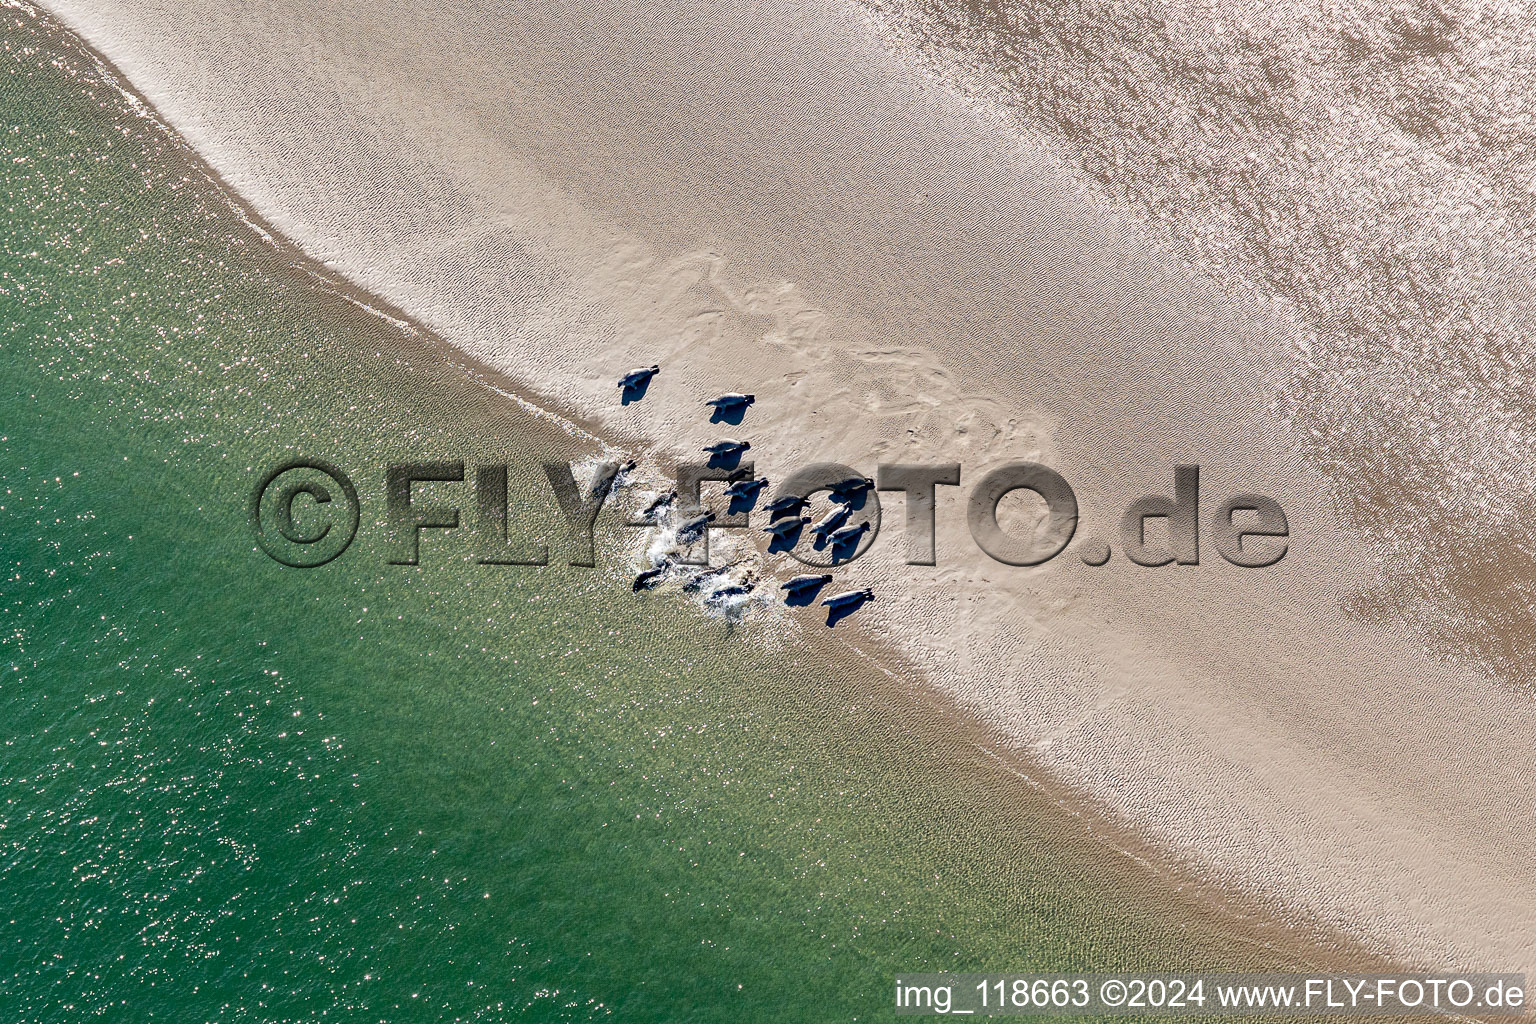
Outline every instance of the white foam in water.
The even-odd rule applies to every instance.
[[[659,511],[655,524],[646,528],[631,549],[629,568],[635,574],[667,565],[661,582],[682,586],[698,574],[715,571],[728,564],[730,569],[712,576],[690,595],[696,607],[705,615],[737,622],[774,607],[780,580],[778,575],[765,570],[761,553],[752,539],[718,534],[711,536],[711,565],[694,567],[677,563],[676,558],[697,545],[682,545],[678,538],[679,527],[691,516],[680,516],[676,502]],[[645,485],[635,485],[629,505],[631,514],[637,514],[671,488],[661,488],[648,481]],[[750,580],[755,584],[751,592],[721,596],[722,592]],[[582,472],[593,474],[597,460],[588,460],[580,464]]]

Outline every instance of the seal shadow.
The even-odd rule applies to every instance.
[[[778,553],[792,550],[798,543],[804,528],[803,524],[782,535],[775,536],[768,547],[769,553]]]
[[[710,468],[730,470],[737,468],[741,460],[742,452],[737,451],[720,454],[711,454],[707,464]]]
[[[833,564],[851,560],[857,553],[859,545],[863,538],[863,533],[832,544],[830,553]]]
[[[851,495],[841,496],[834,496],[830,499],[835,503],[844,505],[854,511],[862,510],[868,502],[869,490],[861,490]]]
[[[624,388],[621,398],[621,404],[627,406],[643,399],[647,392],[652,378],[648,378],[638,384]]]
[[[737,495],[732,497],[727,509],[727,514],[735,514],[743,512],[750,512],[755,508],[762,489],[752,491],[749,495]]]
[[[785,599],[785,604],[790,607],[803,607],[811,605],[816,599],[825,584],[818,584],[813,587],[806,587],[793,593],[788,594]]]
[[[868,598],[862,598],[854,603],[829,610],[826,622],[827,626],[833,628],[841,621],[851,615],[867,602]]]

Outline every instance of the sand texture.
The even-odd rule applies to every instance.
[[[1361,516],[1405,462],[1345,455],[1432,446],[1408,414],[1365,401],[1305,303],[1269,301],[1240,261],[1216,266],[1221,242],[1156,228],[1136,194],[1111,196],[1113,154],[1084,173],[1081,139],[1042,128],[1068,105],[1027,107],[1026,132],[998,102],[970,97],[931,47],[918,11],[885,12],[884,22],[853,6],[616,4],[600,9],[474,2],[443,9],[395,0],[339,0],[319,9],[289,0],[47,0],[44,5],[96,46],[257,211],[317,258],[650,461],[687,457],[722,435],[751,439],[757,469],[776,480],[804,462],[962,462],[963,487],[939,489],[938,566],[906,566],[901,496],[887,495],[880,541],[838,579],[878,591],[849,640],[896,645],[929,679],[998,727],[1046,770],[1199,871],[1429,967],[1536,969],[1536,867],[1531,859],[1535,709],[1509,659],[1474,661],[1466,631],[1497,632],[1403,581],[1417,578],[1403,515]],[[1002,565],[981,554],[966,528],[964,498],[987,469],[1019,459],[1048,462],[1074,485],[1083,513],[1077,536],[1119,542],[1119,512],[1143,493],[1171,493],[1175,463],[1199,463],[1205,509],[1241,491],[1276,497],[1292,523],[1291,553],[1274,569],[1236,569],[1205,544],[1200,566],[1085,565],[1073,549],[1038,569]],[[1411,370],[1376,366],[1377,384],[1446,382],[1444,465],[1484,434],[1450,397],[1486,378],[1435,372],[1433,356],[1384,342]],[[704,399],[738,389],[758,396],[741,427],[708,424]],[[644,400],[622,407],[613,382],[632,365],[663,365]],[[1064,82],[1031,80],[1040,92],[1065,95],[1096,69],[1061,65]],[[1182,180],[1137,151],[1165,203]],[[1528,493],[1509,475],[1481,479],[1505,505]],[[1276,232],[1265,258],[1299,267]],[[1190,203],[1203,218],[1238,186]],[[778,555],[765,568],[785,576],[800,568]],[[1440,576],[1454,552],[1434,541]],[[1023,502],[1007,522],[1027,528]]]

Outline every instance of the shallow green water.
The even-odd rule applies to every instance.
[[[0,1001],[6,1020],[418,1020],[829,1021],[888,1017],[890,980],[904,970],[1277,966],[1283,959],[1249,952],[990,763],[873,671],[829,674],[813,652],[776,652],[661,595],[637,600],[614,572],[476,567],[451,540],[428,539],[421,568],[390,566],[376,519],[383,466],[400,457],[536,460],[588,454],[581,444],[479,385],[438,351],[330,297],[244,228],[160,133],[131,113],[74,49],[3,8],[6,45],[0,84],[0,566]],[[286,570],[255,551],[244,508],[258,471],[298,451],[347,467],[364,495],[363,525],[354,548],[322,569]],[[614,565],[623,537],[602,542],[598,559]],[[514,486],[543,488],[526,470]]]

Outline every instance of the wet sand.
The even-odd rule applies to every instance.
[[[1536,710],[1504,680],[1449,661],[1392,618],[1365,620],[1347,608],[1378,583],[1378,548],[1352,524],[1308,443],[1277,411],[1292,380],[1289,357],[1304,328],[1287,314],[1234,300],[1080,185],[1050,152],[1030,148],[889,49],[857,12],[829,6],[699,12],[651,6],[582,13],[500,8],[444,14],[378,2],[334,5],[321,15],[288,4],[51,2],[47,5],[104,52],[253,207],[306,251],[508,376],[649,455],[676,459],[727,432],[752,439],[758,468],[773,478],[810,459],[832,458],[870,472],[877,461],[961,461],[966,487],[940,490],[937,568],[902,565],[901,499],[890,496],[882,541],[841,575],[881,595],[861,616],[866,635],[899,648],[936,686],[1101,810],[1213,880],[1361,937],[1370,947],[1437,967],[1526,969],[1536,948],[1529,741]],[[1048,461],[1074,485],[1083,511],[1078,536],[1115,539],[1120,510],[1142,493],[1170,493],[1174,463],[1199,462],[1206,505],[1241,490],[1275,496],[1292,522],[1292,552],[1273,570],[1236,570],[1207,550],[1199,567],[1086,566],[1070,551],[1038,570],[1002,566],[980,554],[965,528],[962,497],[985,470],[1015,458]],[[700,402],[727,389],[758,395],[742,428],[710,428]],[[655,361],[665,368],[642,403],[620,407],[612,381],[629,366]]]

